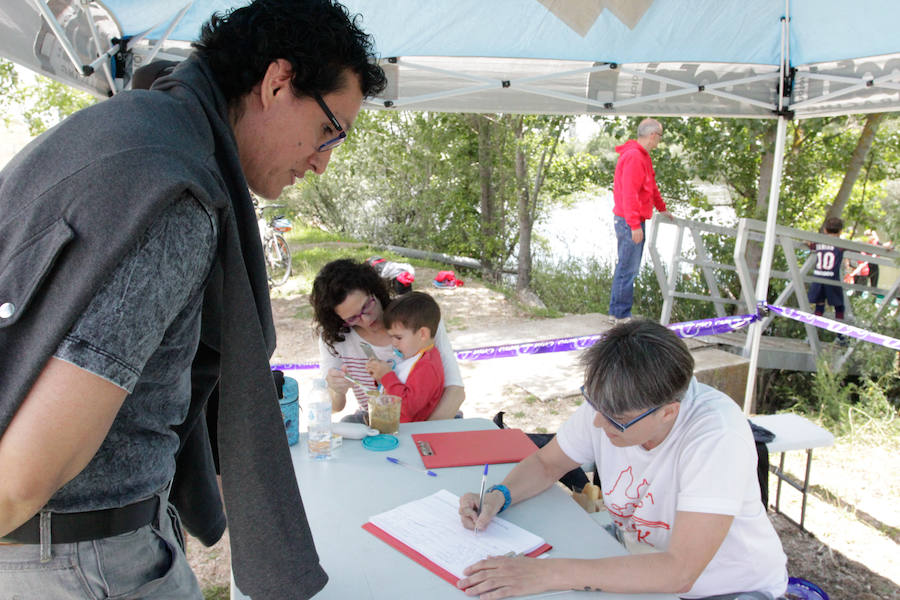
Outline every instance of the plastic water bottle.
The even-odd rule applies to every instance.
[[[308,434],[308,454],[311,459],[326,459],[331,458],[332,439],[331,424],[331,400],[327,386],[327,382],[323,379],[315,379],[305,404],[305,409]]]
[[[294,445],[298,443],[299,439],[299,424],[298,383],[294,378],[288,377],[283,377],[282,396],[279,401],[289,445]]]

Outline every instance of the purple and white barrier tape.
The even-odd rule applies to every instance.
[[[727,333],[729,333],[743,328],[760,319],[759,315],[746,314],[733,316],[712,318],[678,323],[668,325],[668,328],[673,331],[681,338],[686,338]]]
[[[507,345],[475,348],[455,351],[458,360],[474,361],[517,356],[579,350],[588,348],[602,338],[603,334],[589,335]],[[758,319],[757,315],[742,315],[729,317],[708,319],[672,324],[668,327],[681,337],[690,337],[735,331]],[[317,362],[272,365],[274,370],[306,370],[320,368]]]
[[[585,349],[602,339],[603,333],[585,336],[573,337],[500,346],[479,348],[457,351],[456,355],[458,359],[472,361],[516,356],[521,355],[568,351]],[[681,338],[692,337],[732,332],[742,328],[759,319],[759,315],[740,315],[727,317],[706,319],[673,324],[667,326]]]
[[[591,346],[602,338],[603,334],[589,335],[507,345],[476,348],[456,351],[456,355],[459,360],[472,361],[536,354],[581,350]],[[791,308],[782,307],[760,302],[760,308],[769,310],[779,315],[806,323],[837,333],[847,335],[896,350],[900,350],[900,340],[872,332],[843,323]],[[667,326],[681,338],[688,338],[734,332],[747,326],[761,318],[758,313],[732,316],[712,318],[671,324]],[[287,370],[306,370],[320,368],[317,362],[273,365],[272,369]]]
[[[834,332],[840,334],[845,335],[883,346],[895,350],[900,350],[900,340],[853,326],[843,322],[829,319],[792,308],[780,307],[765,303],[765,308],[779,315]]]
[[[292,363],[271,365],[271,370],[280,370],[284,371],[295,370],[306,370],[319,369],[320,366],[318,362],[309,362],[305,363]]]
[[[591,346],[601,338],[603,334],[593,334],[595,335],[582,336],[499,346],[478,348],[456,351],[456,355],[459,360],[473,361],[530,354],[540,354],[584,349]]]

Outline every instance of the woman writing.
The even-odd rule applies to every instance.
[[[344,421],[365,422],[368,392],[377,389],[377,384],[366,369],[367,355],[366,348],[370,347],[376,358],[388,361],[395,358],[393,347],[382,318],[383,308],[389,303],[389,292],[383,280],[370,265],[350,259],[339,259],[326,264],[319,272],[314,282],[310,300],[314,310],[314,319],[319,339],[321,373],[328,383],[334,413],[345,409],[347,392],[352,388],[359,404],[358,412],[344,417]],[[444,368],[445,384],[443,396],[428,420],[454,418],[465,397],[460,370],[442,320],[435,336],[435,345],[439,351]],[[349,376],[361,385],[352,384],[344,375]]]

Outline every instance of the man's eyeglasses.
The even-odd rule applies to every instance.
[[[369,313],[375,304],[376,298],[373,296],[369,296],[368,300],[364,304],[360,312],[359,313],[348,318],[344,321],[344,325],[348,327],[352,327],[359,323],[363,316],[369,315]]]
[[[621,423],[608,415],[602,410],[598,409],[598,412],[614,427],[619,431],[623,432],[627,429],[646,417],[658,410],[662,405],[650,409],[624,424]],[[584,386],[581,387],[581,392],[584,398],[593,406],[595,405],[586,394]]]
[[[337,136],[321,144],[317,149],[318,152],[324,152],[332,149],[341,144],[346,139],[347,134],[343,129],[341,125],[323,99],[317,92],[313,92],[312,96],[319,105],[337,132],[339,132]]]

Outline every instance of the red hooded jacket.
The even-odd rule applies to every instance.
[[[651,218],[654,204],[659,212],[666,212],[666,206],[658,189],[650,156],[646,149],[635,140],[631,140],[615,148],[620,155],[615,170],[613,191],[614,199],[614,214],[623,217],[631,229],[638,229],[643,221]]]

